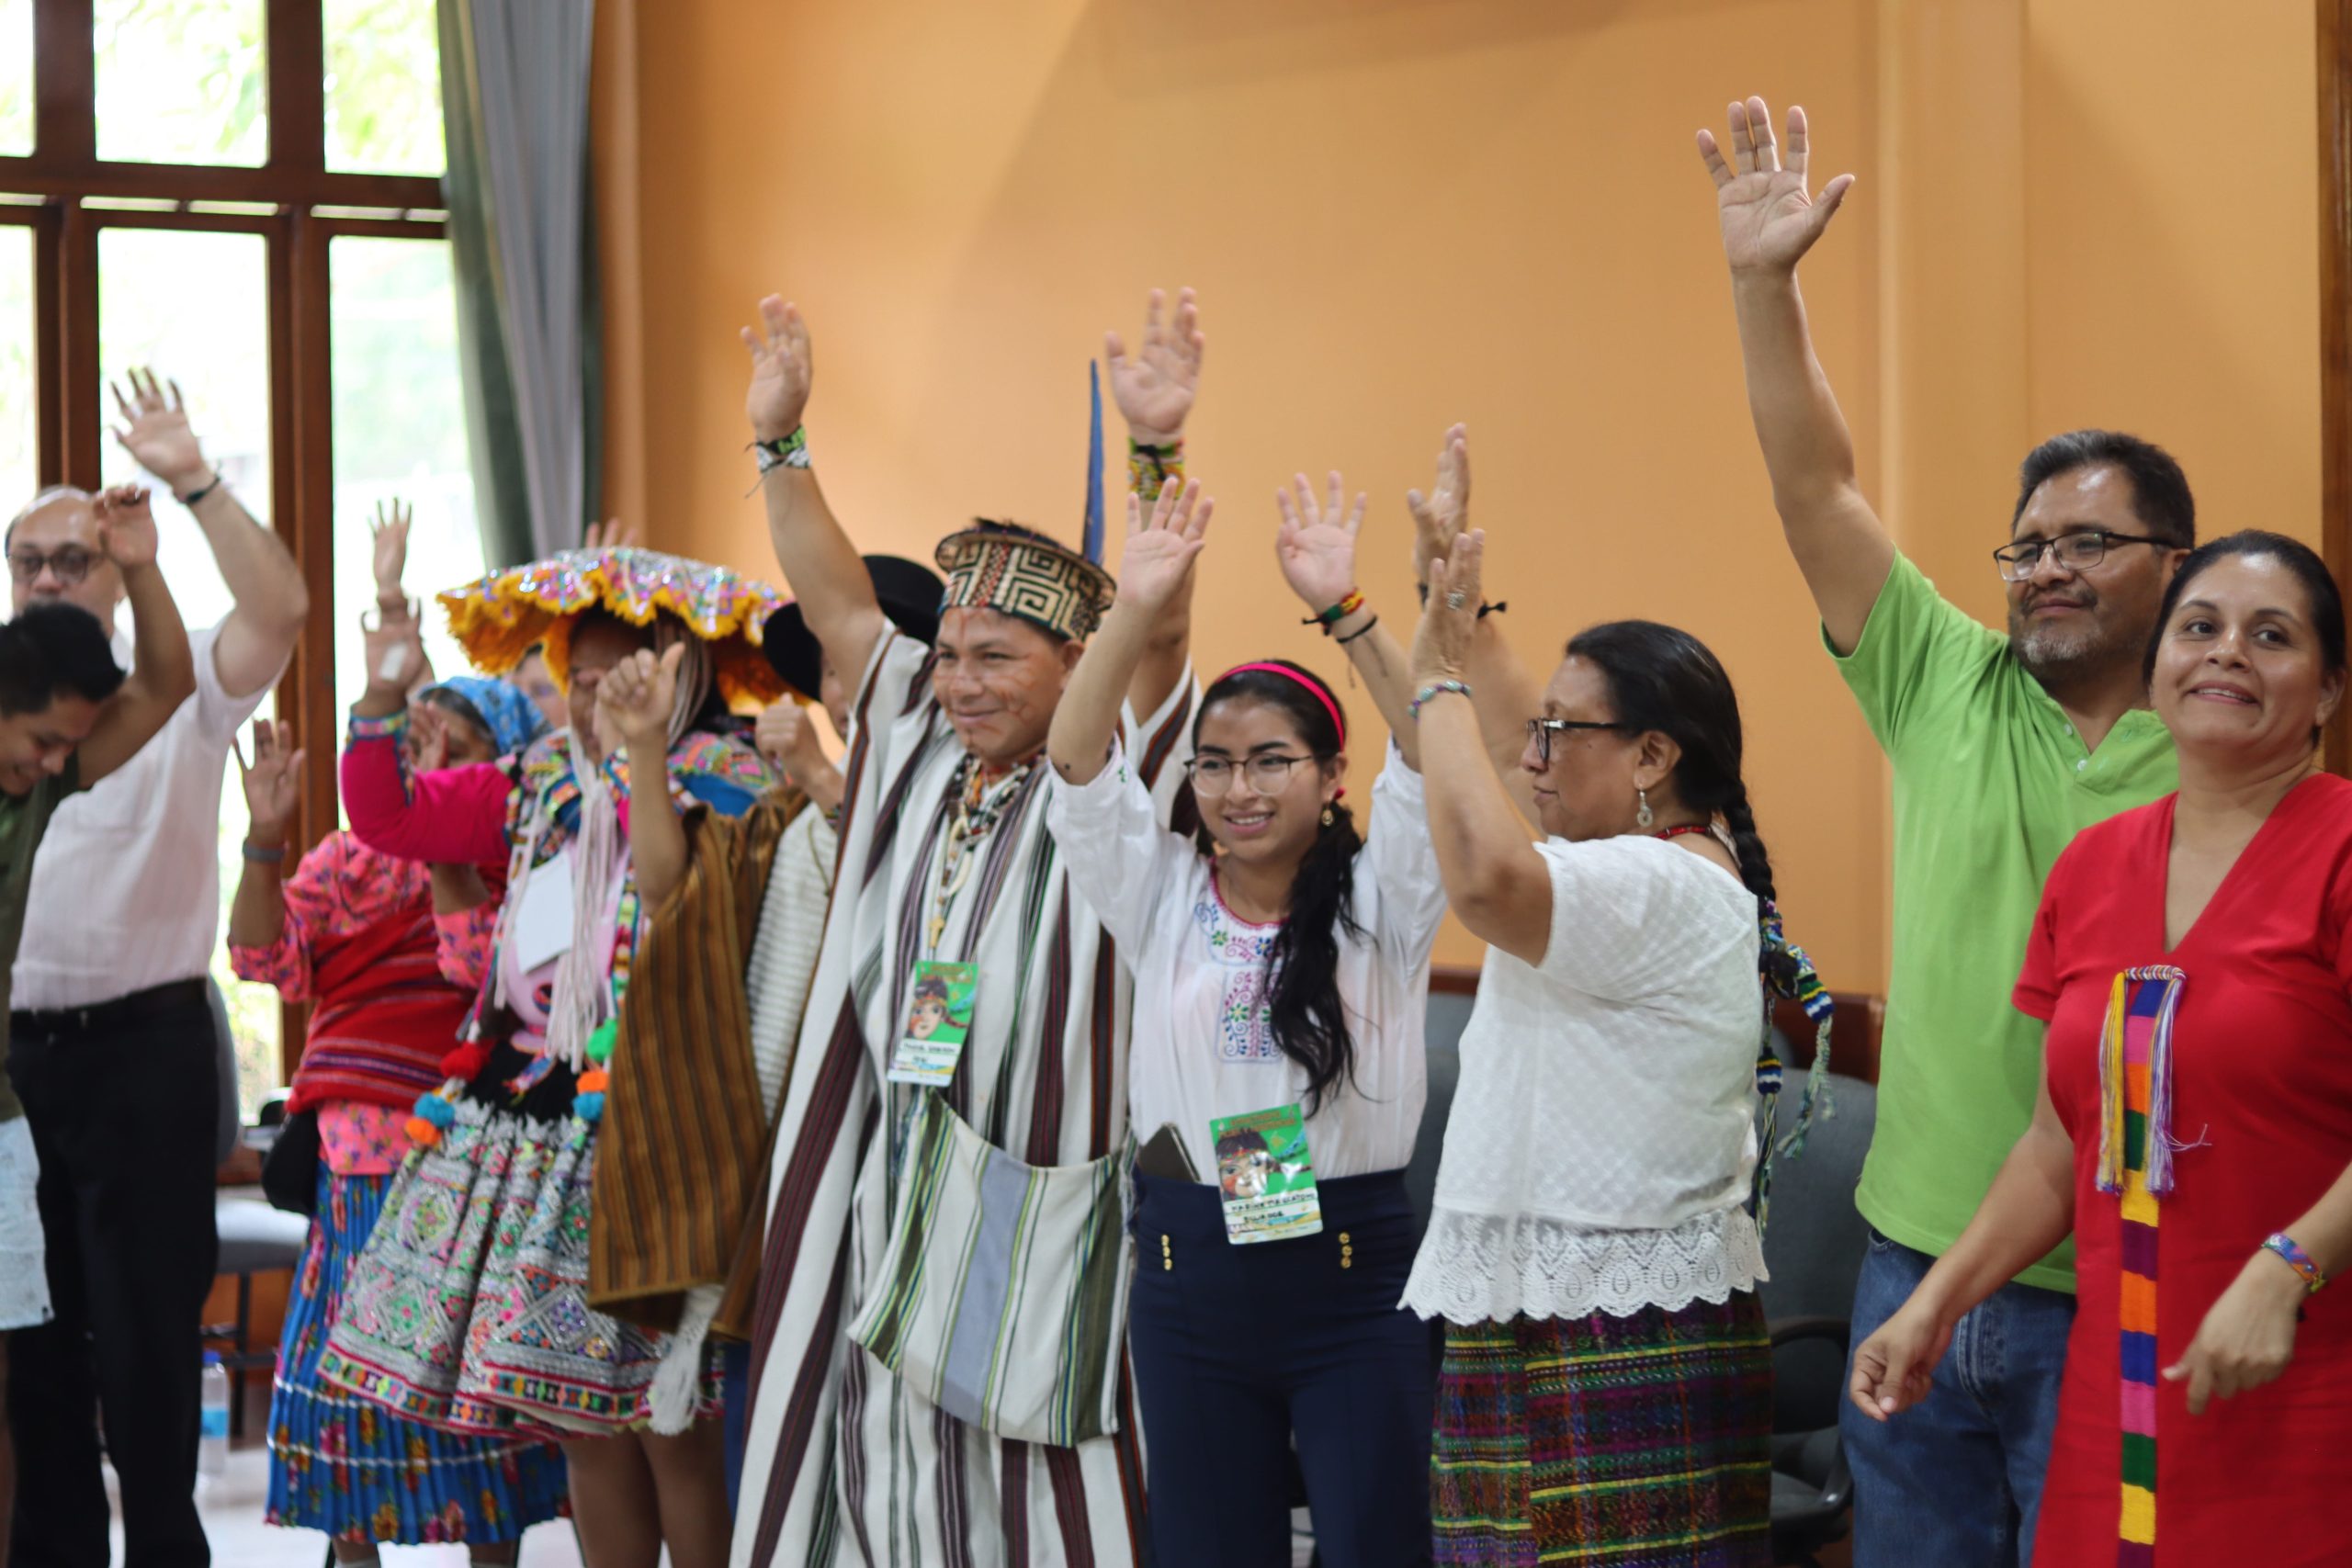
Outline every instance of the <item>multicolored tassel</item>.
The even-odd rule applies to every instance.
[[[1759,1158],[1751,1201],[1759,1232],[1768,1224],[1771,1180],[1776,1156],[1799,1157],[1817,1113],[1824,1121],[1836,1115],[1828,1083],[1835,1005],[1804,951],[1788,941],[1778,908],[1768,900],[1760,906],[1760,965],[1768,997],[1764,1019],[1764,1036],[1755,1070],[1755,1085],[1762,1104]],[[1779,1098],[1783,1086],[1784,1066],[1772,1047],[1770,997],[1797,1000],[1815,1029],[1814,1053],[1804,1081],[1795,1126],[1784,1138],[1778,1135]]]
[[[2098,1188],[2119,1197],[2120,1270],[2119,1305],[2121,1463],[2118,1568],[2154,1568],[2156,1525],[2156,1450],[2159,1200],[2173,1190],[2173,1033],[2185,973],[2177,967],[2159,965],[2123,970],[2114,980],[2101,1037],[2101,1140]]]

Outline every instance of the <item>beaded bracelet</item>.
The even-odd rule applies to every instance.
[[[777,440],[754,442],[754,451],[759,473],[763,476],[777,468],[809,468],[811,462],[804,426]]]
[[[1165,446],[1136,441],[1129,437],[1129,490],[1148,502],[1156,496],[1167,479],[1172,477],[1182,478],[1183,440],[1181,436]]]
[[[1334,626],[1363,606],[1365,601],[1362,589],[1352,589],[1340,601],[1302,622],[1301,625],[1319,626],[1327,637],[1330,635]]]
[[[2328,1281],[2310,1256],[2290,1237],[2283,1232],[2271,1234],[2261,1246],[2286,1262],[2304,1280],[2306,1293],[2315,1293]]]
[[[350,740],[397,739],[404,737],[408,725],[407,713],[403,711],[382,716],[365,716],[355,714],[350,716],[348,733]]]
[[[1442,694],[1459,694],[1466,698],[1473,698],[1472,689],[1465,683],[1457,680],[1444,680],[1421,687],[1408,706],[1408,715],[1417,719],[1421,707],[1428,702]]]

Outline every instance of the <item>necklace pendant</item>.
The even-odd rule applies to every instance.
[[[930,951],[936,952],[943,939],[946,923],[945,913],[942,911],[932,918],[928,926],[928,946]]]

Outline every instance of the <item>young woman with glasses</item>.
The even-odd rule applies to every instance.
[[[1076,887],[1093,907],[1136,978],[1128,1100],[1141,1155],[1131,1224],[1140,1249],[1130,1316],[1156,1552],[1161,1562],[1287,1562],[1294,1442],[1322,1560],[1335,1568],[1427,1563],[1431,1344],[1427,1328],[1397,1307],[1417,1232],[1403,1180],[1426,1098],[1423,1028],[1430,955],[1445,904],[1427,836],[1407,713],[1406,659],[1355,589],[1355,538],[1364,498],[1348,506],[1337,473],[1320,506],[1302,476],[1280,502],[1279,558],[1285,580],[1351,661],[1407,750],[1393,746],[1373,789],[1368,842],[1344,801],[1346,714],[1331,686],[1299,665],[1273,659],[1242,664],[1210,683],[1196,711],[1190,773],[1200,826],[1192,838],[1164,831],[1118,744],[1121,697],[1159,609],[1179,592],[1200,548],[1210,506],[1164,490],[1146,528],[1135,502],[1115,605],[1073,672],[1049,734],[1055,830]]]

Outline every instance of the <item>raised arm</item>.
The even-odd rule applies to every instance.
[[[1550,942],[1553,894],[1552,877],[1484,748],[1472,702],[1453,686],[1467,686],[1468,651],[1476,631],[1485,535],[1476,529],[1455,539],[1450,558],[1430,562],[1430,596],[1412,652],[1422,772],[1431,837],[1445,890],[1456,914],[1474,935],[1531,964],[1541,963]]]
[[[740,333],[752,357],[746,410],[755,443],[771,540],[784,576],[806,613],[807,622],[835,670],[853,681],[864,672],[887,626],[865,566],[829,506],[808,459],[802,422],[814,377],[809,335],[797,307],[772,294],[760,302],[762,324]]]
[[[1752,417],[1791,551],[1807,582],[1833,646],[1843,653],[1854,649],[1894,559],[1894,544],[1859,488],[1850,434],[1815,353],[1795,275],[1798,263],[1823,233],[1854,180],[1850,175],[1831,179],[1815,200],[1807,194],[1808,130],[1802,107],[1789,109],[1785,167],[1773,136],[1769,109],[1760,97],[1729,106],[1730,159],[1707,130],[1698,131],[1698,147],[1716,186],[1722,238],[1730,271]]]
[[[613,668],[597,685],[598,729],[624,745],[631,784],[628,828],[632,864],[641,904],[648,911],[661,908],[684,880],[690,852],[684,827],[668,786],[668,725],[675,701],[676,674],[686,646],[678,641],[657,659],[650,650],[639,650]]]
[[[1340,472],[1329,473],[1328,501],[1319,507],[1305,473],[1295,475],[1295,492],[1277,490],[1275,499],[1281,520],[1275,548],[1284,579],[1311,616],[1320,619],[1357,593],[1356,540],[1367,506],[1367,497],[1359,491],[1351,506],[1343,506],[1344,485]],[[1360,599],[1352,610],[1322,625],[1363,679],[1409,768],[1419,771],[1419,748],[1409,707],[1413,690],[1405,651],[1370,604]]]
[[[1182,483],[1184,477],[1183,432],[1196,396],[1205,344],[1193,289],[1181,288],[1170,327],[1161,329],[1164,291],[1153,289],[1148,298],[1141,353],[1129,358],[1120,333],[1106,333],[1105,346],[1114,394],[1128,429],[1131,492],[1148,502],[1170,478]],[[1151,715],[1169,700],[1188,664],[1193,578],[1188,574],[1176,595],[1157,614],[1127,690],[1127,699],[1136,716]]]
[[[371,566],[375,585],[377,611],[379,618],[414,619],[418,611],[408,596],[403,581],[413,513],[411,506],[396,498],[379,502],[371,523]],[[413,678],[418,686],[433,683],[435,673],[429,657],[419,643],[419,666]]]
[[[300,568],[276,534],[254,520],[207,459],[190,427],[177,382],[160,382],[153,371],[130,372],[131,398],[112,388],[124,423],[114,431],[119,443],[187,506],[203,531],[234,604],[214,644],[212,655],[221,691],[232,699],[251,697],[275,682],[294,649],[309,610],[308,592]]]
[[[845,778],[819,741],[814,705],[806,707],[787,698],[771,705],[759,716],[754,731],[754,745],[789,783],[797,787],[815,807],[829,816],[838,811],[845,793]]]
[[[1480,614],[1462,659],[1467,683],[1472,686],[1481,740],[1494,770],[1525,821],[1537,826],[1530,780],[1517,763],[1526,746],[1526,724],[1541,705],[1541,687],[1511,649],[1495,615]],[[1417,588],[1425,602],[1430,562],[1447,558],[1456,538],[1467,529],[1471,484],[1470,456],[1466,426],[1458,423],[1447,431],[1436,466],[1436,480],[1429,494],[1408,490],[1406,500],[1415,525],[1414,570]]]
[[[1189,592],[1189,583],[1215,502],[1201,497],[1197,481],[1180,490],[1172,478],[1163,484],[1147,525],[1137,496],[1128,497],[1128,536],[1120,565],[1116,600],[1082,655],[1057,707],[1046,744],[1049,759],[1060,777],[1077,785],[1090,783],[1102,771],[1119,724],[1121,700],[1147,655],[1151,630],[1172,600]]]
[[[157,533],[146,491],[129,485],[111,488],[95,498],[94,508],[101,547],[120,571],[134,617],[134,667],[123,685],[107,704],[78,750],[79,778],[85,788],[111,773],[136,754],[164,726],[196,689],[195,669],[186,630],[169,588],[156,564]]]
[[[417,862],[502,864],[506,855],[506,804],[511,786],[505,773],[491,762],[412,773],[401,755],[407,730],[406,698],[424,658],[413,615],[397,620],[380,615],[372,627],[362,622],[367,685],[353,708],[350,738],[338,768],[344,805],[354,835],[378,852]]]
[[[239,977],[284,986],[283,964],[261,964],[242,957],[245,951],[273,958],[288,929],[284,875],[288,829],[299,804],[302,750],[288,750],[271,722],[263,719],[253,726],[254,761],[248,765],[240,748],[236,752],[248,813],[242,875],[229,913],[228,939]],[[295,973],[307,975],[307,956],[296,954]],[[288,999],[299,999],[302,986],[297,985]]]

